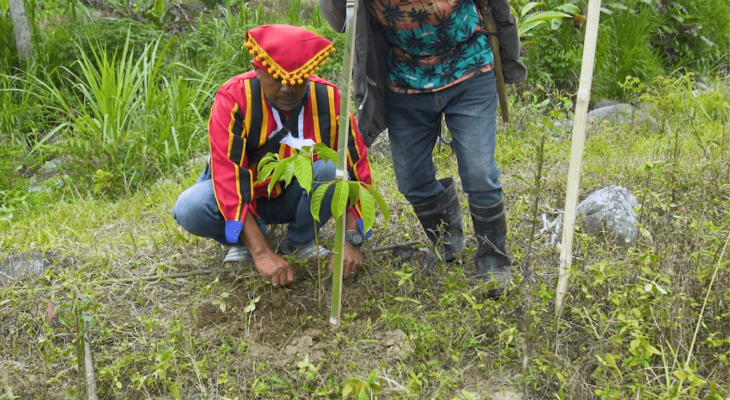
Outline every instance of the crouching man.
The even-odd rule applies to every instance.
[[[300,259],[310,259],[332,253],[315,244],[315,234],[331,216],[331,201],[335,185],[330,187],[320,209],[320,222],[315,223],[310,211],[311,198],[294,179],[286,188],[283,182],[277,182],[269,196],[268,189],[269,181],[257,178],[257,164],[268,152],[277,153],[281,159],[293,156],[295,149],[321,142],[333,149],[337,148],[338,117],[340,108],[340,93],[334,85],[313,75],[335,50],[330,41],[302,28],[286,25],[263,25],[247,31],[245,46],[254,57],[252,70],[232,78],[220,87],[216,95],[209,124],[210,162],[195,184],[180,195],[174,209],[174,219],[187,231],[231,247],[223,262],[253,262],[260,275],[282,286],[293,283],[294,277],[290,264],[270,247],[264,237],[268,224],[288,224],[286,238],[279,247],[282,252]],[[360,249],[363,239],[361,217],[356,207],[346,211],[347,228],[343,275],[351,278],[362,265]],[[372,184],[365,145],[352,116],[348,152],[348,172],[350,179]],[[314,190],[318,183],[335,180],[336,168],[332,162],[318,160],[313,163]]]

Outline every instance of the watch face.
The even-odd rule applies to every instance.
[[[347,242],[354,246],[361,246],[363,242],[363,237],[359,232],[353,231],[349,231],[351,232],[346,232],[345,238]]]

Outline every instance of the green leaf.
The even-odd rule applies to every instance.
[[[271,180],[268,186],[268,192],[270,195],[276,183],[279,181],[286,170],[288,165],[290,165],[293,159],[291,157],[280,161],[276,167],[272,175]]]
[[[554,11],[543,11],[545,12],[534,13],[527,16],[522,20],[522,25],[526,24],[530,22],[545,21],[550,21],[557,18],[572,18],[572,16],[568,14],[562,12]]]
[[[286,168],[282,174],[281,179],[285,181],[285,187],[289,186],[294,176],[295,170],[294,162],[287,164]]]
[[[319,185],[312,196],[311,201],[310,210],[313,217],[315,221],[320,221],[319,215],[322,203],[326,193],[332,183],[328,183]]]
[[[372,227],[374,223],[375,213],[375,201],[371,193],[366,188],[361,186],[360,189],[360,202],[362,214],[363,222],[363,232],[368,232]]]
[[[373,187],[369,185],[367,187],[377,202],[386,222],[389,220],[390,216],[388,208],[382,196],[376,191],[374,187]]]
[[[602,5],[604,5],[611,8],[624,11],[629,10],[629,9],[626,5],[622,4],[619,2],[609,2]]]
[[[660,355],[661,353],[660,351],[650,344],[648,343],[646,343],[644,347],[649,353],[657,355]]]
[[[313,146],[315,152],[319,158],[328,161],[330,161],[336,164],[337,160],[337,152],[334,150],[328,147],[323,143],[318,143]]]
[[[525,36],[527,33],[535,27],[544,23],[546,22],[544,21],[534,21],[530,22],[522,23],[519,26],[518,31],[518,35],[521,37]]]
[[[370,400],[369,394],[368,392],[370,391],[366,390],[361,390],[358,394],[357,399],[360,400]]]
[[[608,353],[605,356],[605,361],[607,365],[613,368],[617,368],[617,364],[615,358],[612,354]]]
[[[348,397],[347,396],[353,391],[353,387],[348,383],[346,383],[344,388],[342,394],[343,399]]]
[[[155,0],[154,6],[152,12],[158,16],[161,16],[164,12],[164,0]]]
[[[300,186],[308,193],[310,193],[312,189],[312,168],[310,159],[305,153],[300,153],[296,158],[294,162],[294,172]]]
[[[578,13],[580,12],[580,8],[574,4],[570,3],[566,3],[555,7],[555,10],[561,11],[572,14]]]
[[[258,165],[258,169],[261,170],[263,166],[268,164],[270,162],[274,161],[278,161],[278,155],[273,153],[268,152],[261,160],[260,160]]]
[[[551,22],[551,30],[554,30],[552,31],[559,29],[560,26],[562,22],[562,19],[553,19]]]
[[[256,305],[259,301],[261,297],[261,295],[260,295],[255,298],[256,299],[251,300],[244,310],[245,313],[250,313],[254,311],[256,307]]]
[[[349,188],[349,204],[352,205],[356,205],[359,198],[360,192],[360,188],[361,186],[359,182],[351,181],[348,182]]]
[[[341,180],[336,183],[334,194],[332,200],[331,206],[332,214],[333,218],[336,219],[342,216],[348,204],[349,194],[349,186],[347,182]]]
[[[535,7],[546,4],[543,2],[530,2],[524,6],[521,11],[520,16],[523,17],[531,10]]]
[[[266,164],[265,167],[260,169],[258,173],[258,180],[261,181],[265,181],[271,174],[274,170],[278,164],[278,162],[273,162]]]
[[[375,384],[378,376],[378,371],[376,370],[374,370],[370,372],[368,378],[367,383],[372,387],[373,384]]]

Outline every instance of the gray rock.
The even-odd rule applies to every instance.
[[[522,394],[517,390],[513,388],[504,385],[500,385],[492,384],[482,388],[480,390],[478,393],[474,394],[474,399],[485,400],[523,400]]]
[[[653,126],[657,125],[655,120],[648,112],[636,108],[628,104],[616,104],[609,106],[594,109],[587,114],[587,122],[590,124],[597,125],[605,121],[617,124],[624,124],[637,125],[649,123]]]
[[[67,261],[66,257],[59,253],[51,251],[46,252],[36,251],[29,251],[11,256],[4,260],[0,265],[0,284],[6,283],[13,279],[25,276],[37,276],[43,273],[46,268],[57,263],[64,263]]]
[[[41,167],[41,179],[44,180],[48,179],[54,176],[58,173],[59,166],[62,164],[62,160],[60,158],[56,158],[48,161]]]
[[[708,85],[698,81],[694,81],[693,85],[695,89],[704,91],[709,90],[709,89]]]
[[[615,100],[607,99],[600,99],[593,105],[593,109],[608,107],[610,106],[622,104],[621,102]]]
[[[639,235],[637,224],[637,217],[634,211],[639,205],[635,196],[626,188],[616,185],[610,185],[598,189],[580,202],[577,208],[577,213],[585,216],[585,230],[590,233],[596,233],[605,228],[607,232],[612,233],[616,243],[624,247],[629,247],[634,245]]]
[[[368,156],[380,156],[384,155],[390,157],[390,148],[389,133],[387,128],[375,139],[368,149]]]
[[[500,388],[495,388],[490,391],[488,395],[485,399],[496,400],[522,400],[523,396],[517,391],[511,388],[507,387],[498,387]]]

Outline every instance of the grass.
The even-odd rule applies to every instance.
[[[228,271],[220,266],[225,249],[181,231],[170,216],[177,195],[192,183],[202,167],[195,161],[130,195],[110,202],[89,197],[61,200],[51,212],[23,212],[11,221],[0,221],[0,258],[26,250],[54,250],[70,257],[70,263],[50,267],[40,278],[19,280],[0,288],[0,379],[1,398],[74,398],[84,391],[79,349],[82,320],[88,320],[101,398],[341,398],[350,376],[383,388],[382,398],[486,398],[500,388],[527,394],[527,398],[726,398],[729,392],[730,322],[727,306],[730,282],[729,255],[723,248],[730,233],[728,133],[730,91],[727,85],[693,98],[683,79],[660,82],[644,100],[654,102],[667,121],[663,131],[650,132],[644,127],[616,126],[590,131],[584,161],[583,194],[610,182],[628,186],[642,202],[642,225],[654,239],[627,251],[615,247],[609,238],[577,232],[571,292],[563,318],[552,315],[558,250],[545,244],[543,238],[531,239],[533,195],[530,186],[540,134],[545,134],[539,213],[562,208],[570,133],[563,128],[546,131],[546,121],[566,121],[568,113],[555,111],[550,118],[538,117],[532,104],[520,104],[515,112],[536,117],[522,124],[502,127],[498,156],[508,201],[509,247],[519,262],[532,240],[531,264],[537,283],[517,287],[505,300],[487,300],[488,286],[471,280],[475,240],[467,240],[467,252],[453,264],[428,275],[412,262],[400,263],[388,253],[365,254],[365,271],[345,284],[342,328],[333,332],[327,323],[328,309],[318,308],[316,266],[295,265],[296,284],[281,290],[260,279],[252,268]],[[389,158],[380,155],[372,159],[373,178],[389,204],[392,221],[386,225],[378,216],[375,235],[367,247],[425,238],[410,207],[397,191]],[[108,280],[207,269],[211,274],[153,282],[117,283]],[[440,176],[456,175],[456,162],[447,147],[435,151]],[[334,234],[330,223],[321,235],[329,246]],[[275,228],[269,239],[272,243],[285,232]],[[465,217],[466,232],[472,232],[471,221]]]

